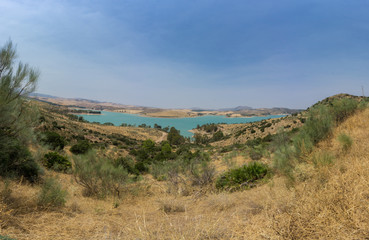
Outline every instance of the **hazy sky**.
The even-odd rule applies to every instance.
[[[361,85],[369,93],[369,0],[262,0],[105,0],[97,1],[89,0],[31,1],[0,0],[0,46],[10,38],[16,43],[20,59],[40,69],[41,75],[37,92],[64,97],[77,97],[129,104],[160,107],[204,107],[215,108],[236,106],[305,108],[326,97],[338,93],[361,95]]]

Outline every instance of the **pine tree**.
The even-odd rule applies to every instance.
[[[39,77],[39,72],[28,65],[21,62],[16,62],[17,58],[16,50],[11,41],[8,41],[0,51],[0,175],[22,175],[31,180],[37,173],[37,165],[33,160],[27,148],[27,144],[32,137],[32,127],[35,122],[37,113],[33,108],[27,96],[34,91]]]

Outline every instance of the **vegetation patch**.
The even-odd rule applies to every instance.
[[[50,147],[50,149],[55,150],[60,150],[64,149],[65,143],[66,145],[65,138],[58,134],[57,132],[48,131],[44,133],[44,137],[42,140],[42,142]]]
[[[46,154],[45,153],[43,160],[43,162],[44,166],[50,169],[52,169],[56,171],[62,171],[64,172],[71,168],[72,166],[71,162],[65,157],[56,152],[50,152]]]
[[[76,144],[71,147],[70,150],[73,154],[84,154],[88,152],[91,148],[91,146],[88,141],[89,140],[84,140],[80,141]]]
[[[97,156],[96,152],[91,151],[84,155],[75,156],[74,159],[75,166],[74,169],[74,174],[76,182],[81,185],[84,189],[84,196],[94,196],[102,198],[106,197],[108,195],[114,195],[120,198],[120,194],[122,191],[124,186],[129,179],[128,171],[120,165],[115,165],[113,160]]]
[[[254,186],[257,182],[265,177],[270,171],[267,165],[257,162],[253,162],[238,168],[232,169],[226,172],[219,177],[216,182],[216,188],[226,190],[234,190],[242,188],[250,188]]]
[[[38,205],[42,207],[60,207],[65,205],[66,201],[67,192],[61,188],[61,187],[60,183],[56,180],[52,178],[47,178],[44,182],[38,197]]]
[[[351,147],[353,143],[353,142],[352,138],[349,135],[342,133],[338,136],[338,141],[339,141],[342,147],[343,151],[348,151]]]

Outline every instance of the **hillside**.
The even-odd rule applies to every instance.
[[[280,147],[295,141],[312,127],[319,127],[319,121],[310,126],[312,116],[316,116],[314,111],[322,111],[323,104],[319,104],[300,115],[279,119],[277,123],[267,122],[253,123],[255,137],[246,139],[253,134],[248,129],[235,138],[234,133],[250,125],[229,126],[229,135],[225,125],[217,126],[217,131],[221,130],[231,137],[206,144],[172,145],[172,151],[179,156],[151,163],[148,173],[139,174],[138,179],[123,184],[119,195],[110,194],[103,197],[86,195],[85,187],[77,182],[79,174],[71,172],[59,172],[45,168],[41,181],[35,184],[29,183],[24,178],[0,180],[0,235],[18,239],[224,239],[364,239],[369,233],[368,189],[369,175],[366,170],[369,166],[367,147],[369,136],[369,108],[362,98],[357,110],[348,112],[351,101],[332,100],[333,112],[340,109],[337,121],[331,131],[310,150],[306,148],[292,163],[288,176],[285,171],[289,165],[275,166],[281,153]],[[95,148],[101,148],[97,153],[113,158],[132,154],[148,143],[145,139],[157,137],[159,147],[163,132],[155,129],[128,127],[115,127],[81,122],[68,116],[64,109],[39,102],[42,121],[37,131],[54,131],[68,139],[65,149],[58,152],[77,162],[78,158],[69,150],[78,141],[80,134]],[[229,169],[238,169],[246,163],[264,163],[274,170],[258,181],[236,185],[223,190],[217,187],[220,180]],[[65,206],[40,205],[40,194],[44,189],[42,182],[51,177],[56,179],[67,193]],[[34,144],[32,148],[42,163],[42,154],[51,151]],[[189,172],[181,172],[186,166],[183,161],[191,161]],[[296,126],[284,127],[301,118],[306,120],[296,122]],[[226,141],[233,138],[240,140],[237,144]],[[271,135],[273,139],[266,141],[263,134]],[[141,155],[131,155],[138,161]],[[204,127],[203,132],[210,127]],[[213,166],[215,171],[211,176]]]
[[[103,102],[92,100],[77,98],[64,98],[41,94],[33,94],[31,97],[36,100],[61,106],[73,108],[77,107],[97,110],[101,111],[102,110],[111,111],[134,114],[140,114],[144,116],[167,118],[174,118],[193,117],[207,115],[223,115],[229,117],[246,117],[257,116],[278,115],[298,113],[302,109],[274,108],[259,108],[255,109],[250,107],[244,107],[240,106],[235,108],[222,109],[216,110],[192,109],[165,109],[149,107],[137,106],[120,104],[108,102]]]

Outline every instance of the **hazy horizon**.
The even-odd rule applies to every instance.
[[[159,107],[147,105],[143,105],[125,104],[126,103],[108,101],[92,99],[76,97],[70,97],[66,98],[62,96],[55,96],[53,95],[36,92],[35,92],[30,95],[32,96],[45,97],[49,97],[67,99],[71,99],[71,100],[75,99],[79,99],[91,101],[95,101],[103,103],[111,103],[124,105],[140,107],[157,108],[161,108]],[[208,108],[204,108],[195,106],[191,106],[184,108],[180,108],[176,107],[172,108],[166,108],[169,109],[190,109],[209,110],[215,110],[230,109],[240,107],[249,107],[253,109],[259,109],[257,108],[252,106],[244,105],[238,105],[236,106],[220,107]],[[273,106],[275,107],[270,107],[273,108],[286,108],[282,106]],[[294,109],[297,110],[304,110],[302,109]]]
[[[304,109],[329,96],[340,93],[362,95],[362,85],[368,93],[369,59],[369,17],[367,13],[369,2],[363,0],[353,1],[282,0],[278,1],[229,1],[211,0],[189,1],[110,0],[104,1],[84,1],[2,0],[0,4],[0,46],[10,39],[16,44],[20,60],[40,69],[41,75],[37,92],[67,98],[81,98],[125,104],[166,108],[203,108],[214,109],[247,106],[258,108],[282,107]]]

